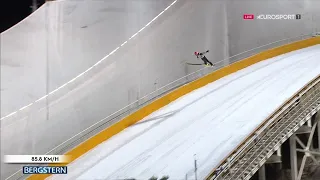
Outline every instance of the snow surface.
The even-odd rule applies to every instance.
[[[160,177],[167,175],[172,179],[184,179],[187,173],[189,179],[194,179],[194,155],[196,154],[198,169],[198,178],[202,179],[262,122],[297,91],[311,80],[320,75],[320,45],[317,45],[289,53],[261,62],[211,83],[184,96],[148,116],[142,121],[126,129],[81,157],[69,165],[68,174],[52,176],[48,179],[122,179],[127,178],[148,179],[154,175]]]

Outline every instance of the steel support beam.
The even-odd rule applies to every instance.
[[[281,150],[281,146],[280,146],[277,151],[277,156],[281,157],[282,155]]]
[[[317,126],[318,134],[317,132],[318,140],[318,150],[320,153],[320,112],[317,112],[315,115],[315,122],[318,123],[318,128]]]
[[[296,179],[298,174],[297,171],[298,166],[297,165],[297,161],[296,144],[296,135],[294,134],[290,137],[289,142],[290,140],[290,156],[291,172],[291,179],[294,180],[298,180]]]
[[[265,169],[265,165],[262,165],[259,170],[259,180],[266,180],[266,174]]]
[[[306,146],[299,138],[295,132],[290,138],[290,150],[291,176],[292,180],[301,180],[306,163],[308,158],[311,158],[315,164],[319,165],[320,163],[315,156],[320,156],[320,152],[313,151],[312,144],[316,128],[319,130],[320,125],[319,127],[320,122],[317,113],[316,116],[315,123],[312,125],[311,123],[311,131],[309,132],[309,136]],[[301,152],[304,153],[300,166],[299,170],[298,172],[297,157],[297,152]],[[303,148],[299,150],[296,146],[296,142],[297,143]],[[310,124],[308,120],[307,125],[308,127]],[[318,131],[318,135],[319,137],[319,133]]]
[[[299,134],[306,134],[311,132],[311,127],[307,126],[308,125],[304,125],[302,126],[294,133],[298,135]]]
[[[320,152],[311,151],[300,149],[295,149],[299,152],[302,152],[310,154],[309,155],[309,156],[316,155],[320,156]]]

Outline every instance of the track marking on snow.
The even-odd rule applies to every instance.
[[[71,83],[88,72],[95,66],[96,66],[113,54],[121,47],[125,45],[125,44],[136,36],[141,32],[154,21],[158,18],[166,11],[178,1],[179,0],[174,0],[172,3],[161,12],[148,23],[137,32],[130,37],[129,39],[124,42],[119,46],[112,51],[107,55],[104,57],[99,61],[85,71],[80,74],[74,78],[56,89],[52,91],[46,95],[31,103],[21,108],[20,109],[5,116],[0,119],[1,120],[5,119],[17,113],[22,110],[26,109],[35,103],[40,101],[44,99],[49,95],[53,94],[67,85]]]

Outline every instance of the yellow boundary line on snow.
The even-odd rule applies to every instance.
[[[312,38],[296,42],[278,47],[264,51],[248,58],[242,60],[220,69],[181,87],[160,98],[145,106],[118,122],[105,129],[99,133],[68,152],[64,155],[70,155],[70,162],[66,164],[59,164],[60,165],[66,165],[74,161],[78,158],[108,139],[117,134],[126,128],[132,125],[141,120],[145,117],[149,115],[153,112],[159,109],[194,90],[204,86],[223,77],[254,64],[267,59],[283,54],[296,50],[304,48],[318,44],[320,44],[320,37],[314,37]],[[46,178],[50,176],[50,174],[38,174],[36,175],[31,175],[27,180],[41,180]],[[58,164],[50,164],[50,166],[54,166]]]

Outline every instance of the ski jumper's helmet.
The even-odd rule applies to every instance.
[[[196,55],[200,54],[198,52],[194,52],[195,56]]]

